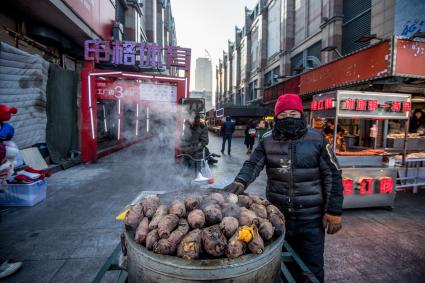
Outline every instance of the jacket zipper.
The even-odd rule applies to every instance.
[[[292,212],[293,204],[292,200],[293,198],[293,171],[292,152],[292,141],[290,141],[288,147],[289,152],[290,168],[290,172],[289,195],[288,200],[289,208],[289,212]]]

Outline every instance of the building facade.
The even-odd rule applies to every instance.
[[[35,1],[17,0],[4,0],[0,8],[0,60],[0,75],[8,78],[0,82],[0,103],[18,108],[18,114],[11,119],[11,124],[15,126],[15,141],[21,149],[40,143],[47,143],[50,149],[62,147],[62,151],[55,154],[65,160],[71,152],[81,152],[79,135],[83,127],[80,122],[82,105],[82,87],[81,75],[85,62],[84,46],[86,40],[145,42],[152,42],[164,47],[177,45],[176,30],[170,0],[39,0]],[[157,68],[144,69],[134,65],[115,65],[108,61],[96,63],[95,69],[111,69],[153,74],[176,75],[177,71],[175,65],[168,70]],[[108,52],[113,53],[112,43]],[[95,67],[92,61],[86,64]]]
[[[216,93],[216,102],[217,108],[227,105],[264,105],[275,101],[277,97],[265,98],[264,94],[269,90],[291,79],[323,65],[384,40],[389,40],[394,36],[401,36],[408,37],[420,31],[425,31],[425,20],[424,15],[425,9],[423,1],[381,0],[325,0],[321,1],[307,0],[260,0],[252,10],[245,7],[245,23],[243,27],[235,29],[235,38],[228,44],[228,48],[217,66],[216,79],[218,87]],[[227,77],[220,74],[229,72],[233,75],[231,87],[227,87]]]

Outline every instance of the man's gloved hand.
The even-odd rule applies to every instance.
[[[234,182],[226,186],[224,189],[226,192],[233,193],[237,195],[241,194],[245,189],[245,185],[239,182],[235,181]]]
[[[334,234],[341,230],[342,226],[342,218],[341,216],[337,216],[326,213],[325,214],[323,218],[323,226],[326,230],[327,227],[327,233],[330,234]]]

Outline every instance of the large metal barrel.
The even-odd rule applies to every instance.
[[[191,282],[249,283],[259,282],[268,283],[279,282],[281,258],[281,253],[284,239],[283,235],[272,243],[265,247],[263,254],[259,255],[248,254],[236,259],[229,259],[225,258],[221,259],[201,260],[187,260],[172,256],[159,255],[152,252],[134,242],[129,233],[125,230],[124,235],[124,243],[127,255],[128,283],[142,282],[144,283],[163,282],[184,283]]]

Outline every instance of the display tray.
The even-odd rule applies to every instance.
[[[343,168],[364,167],[383,167],[383,157],[381,156],[338,156],[337,154],[337,158],[339,165]]]
[[[425,148],[425,138],[407,138],[407,148],[410,150],[420,150],[424,148]],[[387,147],[390,148],[403,148],[404,144],[404,138],[387,138]]]

